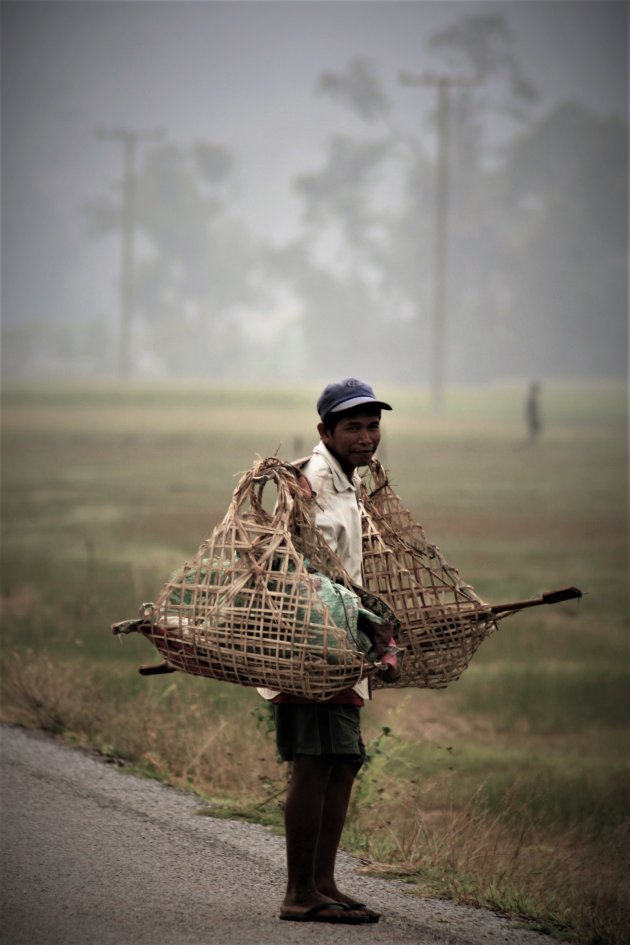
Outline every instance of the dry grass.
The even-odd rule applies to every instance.
[[[107,680],[88,663],[54,661],[47,656],[28,653],[12,655],[2,666],[2,703],[0,717],[3,722],[34,728],[65,737],[80,746],[90,747],[140,772],[183,788],[193,788],[204,797],[221,800],[230,795],[246,805],[252,799],[260,800],[261,785],[280,784],[284,779],[262,726],[252,719],[235,718],[241,710],[219,710],[212,697],[199,698],[199,692],[180,677],[164,686],[142,686],[134,693],[128,692],[128,672],[110,668]]]
[[[536,820],[518,795],[520,784],[505,792],[500,809],[489,810],[482,786],[464,803],[454,797],[450,777],[416,786],[380,774],[362,785],[363,793],[372,797],[372,801],[357,796],[348,830],[350,844],[366,860],[363,871],[376,875],[401,875],[416,886],[418,894],[445,896],[461,902],[493,908],[564,939],[611,945],[625,945],[630,911],[630,890],[625,870],[629,823],[594,837],[583,822],[558,834]],[[442,807],[435,807],[435,795],[441,795]]]
[[[426,390],[390,392],[397,409],[387,418],[381,458],[393,472],[393,485],[447,557],[490,602],[519,599],[556,586],[576,584],[588,592],[579,606],[538,609],[510,619],[481,649],[462,680],[444,692],[380,691],[363,716],[372,759],[356,791],[344,843],[377,871],[405,874],[420,892],[489,905],[589,945],[626,945],[630,916],[627,888],[628,769],[627,556],[627,400],[624,388],[546,386],[544,436],[535,449],[525,445],[520,387],[451,391],[443,418],[430,415]],[[243,688],[180,676],[140,678],[135,667],[156,657],[146,640],[127,638],[120,646],[108,633],[109,622],[135,615],[140,601],[152,599],[167,575],[193,553],[225,511],[239,471],[250,467],[256,455],[307,453],[315,435],[312,404],[319,390],[270,391],[199,387],[31,385],[6,392],[3,401],[3,538],[0,595],[7,658],[3,674],[2,719],[39,728],[111,756],[132,770],[199,791],[213,811],[281,821],[285,769],[277,764],[260,699]]]

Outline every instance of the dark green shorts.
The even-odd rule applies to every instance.
[[[283,761],[292,761],[295,754],[325,756],[334,756],[334,760],[362,764],[366,756],[360,729],[360,706],[319,703],[317,704],[277,704],[273,706],[276,731],[276,740],[279,753]]]

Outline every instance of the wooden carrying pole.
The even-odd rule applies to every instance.
[[[538,597],[516,602],[494,605],[490,609],[493,614],[505,614],[536,606],[548,605],[581,598],[583,594],[579,588],[573,586],[543,593]],[[145,617],[141,617],[134,620],[123,621],[113,624],[111,628],[114,634],[125,634],[139,630],[143,626],[148,629],[149,625]],[[169,665],[165,660],[156,665],[140,665],[138,672],[142,675],[157,675],[175,672],[175,667]]]
[[[559,603],[565,601],[581,598],[583,596],[580,589],[574,586],[553,591],[545,592],[539,597],[517,602],[501,604],[491,606],[491,612],[494,614],[513,612],[531,607]]]

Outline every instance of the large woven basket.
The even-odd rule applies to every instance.
[[[332,620],[331,609],[322,599],[321,588],[326,578],[340,580],[339,585],[326,581],[330,593],[340,595],[349,586],[342,566],[313,524],[314,500],[303,477],[293,465],[272,457],[261,461],[242,477],[234,493],[227,514],[191,560],[166,582],[155,604],[143,606],[142,619],[113,625],[114,632],[140,631],[155,645],[171,668],[248,686],[264,686],[320,701],[358,682],[375,668],[347,629]],[[275,488],[275,507],[270,513],[261,501],[264,488]],[[369,598],[371,607],[396,620],[384,603]],[[361,598],[351,592],[341,604],[345,608]]]
[[[373,461],[362,485],[360,499],[363,541],[364,588],[356,588],[314,524],[317,499],[296,466],[274,457],[261,460],[241,477],[225,517],[191,559],[166,582],[156,602],[141,606],[141,618],[112,624],[113,633],[140,632],[150,640],[165,660],[161,667],[147,668],[147,672],[176,670],[249,686],[263,686],[321,701],[369,676],[374,688],[385,684],[375,668],[378,664],[358,630],[357,613],[391,626],[402,655],[402,671],[395,687],[444,688],[461,676],[481,642],[497,628],[497,620],[524,607],[579,597],[582,593],[575,587],[514,604],[492,606],[482,601],[425,535],[391,487],[381,463]]]
[[[374,460],[364,481],[361,505],[362,517],[364,582],[366,587],[389,604],[401,621],[397,642],[404,652],[401,675],[397,682],[387,685],[443,688],[459,678],[482,641],[497,628],[497,618],[491,607],[478,597],[471,586],[462,580],[458,571],[448,563],[437,547],[428,541],[421,526],[415,522],[390,485],[385,471],[379,462]],[[374,686],[383,684],[375,677]]]

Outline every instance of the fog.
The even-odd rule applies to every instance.
[[[276,383],[357,374],[388,384],[436,385],[483,382],[626,377],[627,367],[627,4],[615,2],[395,2],[267,0],[256,2],[48,2],[2,3],[2,317],[4,378],[177,378]]]

